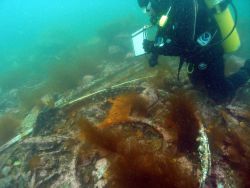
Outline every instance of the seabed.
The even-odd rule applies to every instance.
[[[234,164],[241,166],[244,160],[248,162],[249,153],[244,153],[241,159],[230,159],[238,154],[235,144],[229,137],[222,138],[223,143],[215,150],[211,140],[211,125],[223,124],[224,128],[229,132],[233,130],[234,135],[242,136],[245,143],[238,147],[243,147],[243,152],[250,148],[250,140],[245,135],[249,133],[250,117],[249,104],[245,104],[241,97],[249,92],[249,84],[240,90],[230,104],[216,105],[207,98],[192,88],[184,75],[177,86],[176,76],[167,71],[164,78],[168,84],[165,88],[159,87],[158,74],[159,70],[144,73],[142,64],[133,63],[129,65],[124,64],[108,76],[104,78],[96,78],[83,87],[74,90],[68,95],[55,102],[53,106],[49,106],[42,108],[34,107],[23,121],[21,131],[19,135],[0,147],[0,167],[1,171],[0,182],[0,187],[84,187],[112,187],[113,176],[110,168],[115,157],[122,153],[113,153],[91,142],[84,133],[84,127],[79,123],[83,119],[87,121],[88,126],[117,133],[122,133],[126,147],[132,147],[129,143],[138,143],[149,148],[151,152],[167,153],[176,152],[176,143],[168,128],[164,128],[166,116],[169,112],[168,105],[170,99],[173,94],[181,89],[184,93],[194,93],[195,97],[196,116],[200,128],[197,140],[198,146],[196,152],[181,155],[174,158],[177,165],[200,184],[196,187],[203,187],[210,184],[214,184],[218,187],[240,187],[244,183]],[[140,114],[141,110],[133,111],[133,104],[128,102],[131,98],[142,97],[147,103],[147,112]]]

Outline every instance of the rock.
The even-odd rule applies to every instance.
[[[67,100],[65,98],[62,98],[58,99],[55,103],[55,107],[59,107],[64,105],[65,103],[66,105]]]
[[[125,59],[130,59],[135,57],[135,56],[133,52],[129,52],[125,55]]]
[[[14,166],[20,166],[21,164],[21,162],[19,161],[15,161],[13,165]]]
[[[40,174],[38,175],[41,177],[46,177],[48,173],[47,174],[47,170],[41,170]]]
[[[0,188],[8,188],[13,187],[12,184],[13,186],[13,182],[11,177],[9,175],[8,177],[2,178],[0,180]]]
[[[18,91],[18,89],[11,89],[9,92],[9,96],[13,97],[17,97]]]
[[[120,47],[116,45],[112,45],[108,47],[108,51],[109,55],[113,55],[121,52],[122,51]]]
[[[225,60],[225,75],[227,76],[232,74],[238,71],[244,64],[245,60],[237,56],[233,55],[226,57]]]
[[[94,76],[92,75],[85,75],[82,79],[82,84],[84,85],[88,84],[94,80]]]
[[[89,183],[91,178],[89,177],[91,176],[85,175],[83,179],[84,183],[87,183],[85,184]]]
[[[108,167],[108,163],[107,159],[103,158],[103,159],[98,160],[95,165],[95,169],[97,170],[93,171],[93,175],[97,177],[98,180],[102,179]]]
[[[106,186],[107,182],[107,180],[104,180],[102,179],[98,181],[94,186],[94,188],[104,188]]]
[[[42,136],[46,135],[52,132],[56,123],[57,122],[62,119],[62,118],[58,112],[60,111],[56,108],[51,108],[49,109],[45,109],[39,113],[36,120],[35,125],[33,132],[33,136],[39,135]],[[35,115],[37,115],[36,113]]]
[[[148,100],[149,104],[150,107],[152,105],[158,101],[158,97],[154,89],[150,88],[146,88],[142,93],[142,96],[146,98]]]
[[[11,167],[7,166],[5,166],[1,171],[2,175],[4,176],[8,176],[11,170]]]
[[[36,122],[38,115],[40,111],[40,110],[38,107],[34,107],[31,111],[24,119],[21,124],[21,132],[23,133],[30,129],[32,129],[34,125]]]
[[[55,102],[52,96],[48,94],[47,94],[41,98],[41,102],[46,106],[51,107],[53,107]]]

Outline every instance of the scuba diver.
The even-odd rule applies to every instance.
[[[151,24],[158,27],[155,41],[144,39],[143,43],[143,47],[146,53],[152,53],[148,63],[153,68],[157,63],[158,55],[173,56],[180,56],[180,62],[178,72],[179,79],[179,73],[184,62],[187,63],[187,68],[188,76],[192,84],[196,87],[202,87],[206,89],[208,96],[216,102],[224,102],[233,97],[237,89],[245,83],[250,77],[250,59],[245,61],[244,65],[239,71],[228,77],[224,76],[224,61],[223,56],[225,52],[231,52],[237,50],[240,45],[239,37],[236,29],[237,13],[235,7],[230,0],[155,0],[137,0],[140,7],[144,9],[149,14]],[[229,9],[230,4],[235,12],[235,21],[233,20]]]

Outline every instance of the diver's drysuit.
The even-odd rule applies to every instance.
[[[228,98],[233,96],[237,88],[246,82],[249,78],[250,70],[246,70],[246,67],[241,68],[238,72],[228,77],[224,77],[224,61],[223,57],[224,51],[222,45],[217,42],[222,40],[222,38],[218,26],[211,13],[207,8],[203,0],[197,0],[196,6],[194,6],[194,0],[180,0],[176,1],[173,1],[167,26],[157,28],[159,29],[154,43],[146,40],[143,43],[145,51],[153,53],[149,62],[150,66],[153,66],[157,64],[157,59],[158,55],[176,56],[180,56],[180,66],[186,61],[188,68],[188,75],[194,86],[200,86],[205,87],[209,96],[218,102],[226,100]],[[248,69],[249,69],[249,62],[248,64]],[[158,20],[156,19],[151,19],[152,20]]]

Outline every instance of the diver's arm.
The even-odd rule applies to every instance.
[[[180,56],[181,54],[181,49],[175,45],[169,44],[164,44],[163,46],[159,47],[155,47],[152,52],[153,53],[155,52],[159,54],[157,55],[172,56]]]
[[[147,53],[151,53],[151,57],[149,59],[149,66],[152,67],[156,66],[158,63],[158,57],[159,55],[170,56],[178,56],[182,53],[181,52],[180,48],[167,44],[163,44],[162,46],[157,46],[153,41],[145,40],[144,39],[143,45],[144,49]]]
[[[181,55],[181,48],[174,44],[174,42],[170,42],[169,39],[166,41],[164,41],[164,39],[160,37],[154,41],[152,41],[145,39],[143,42],[143,47],[146,52],[149,53],[161,55],[170,56],[177,56]]]

